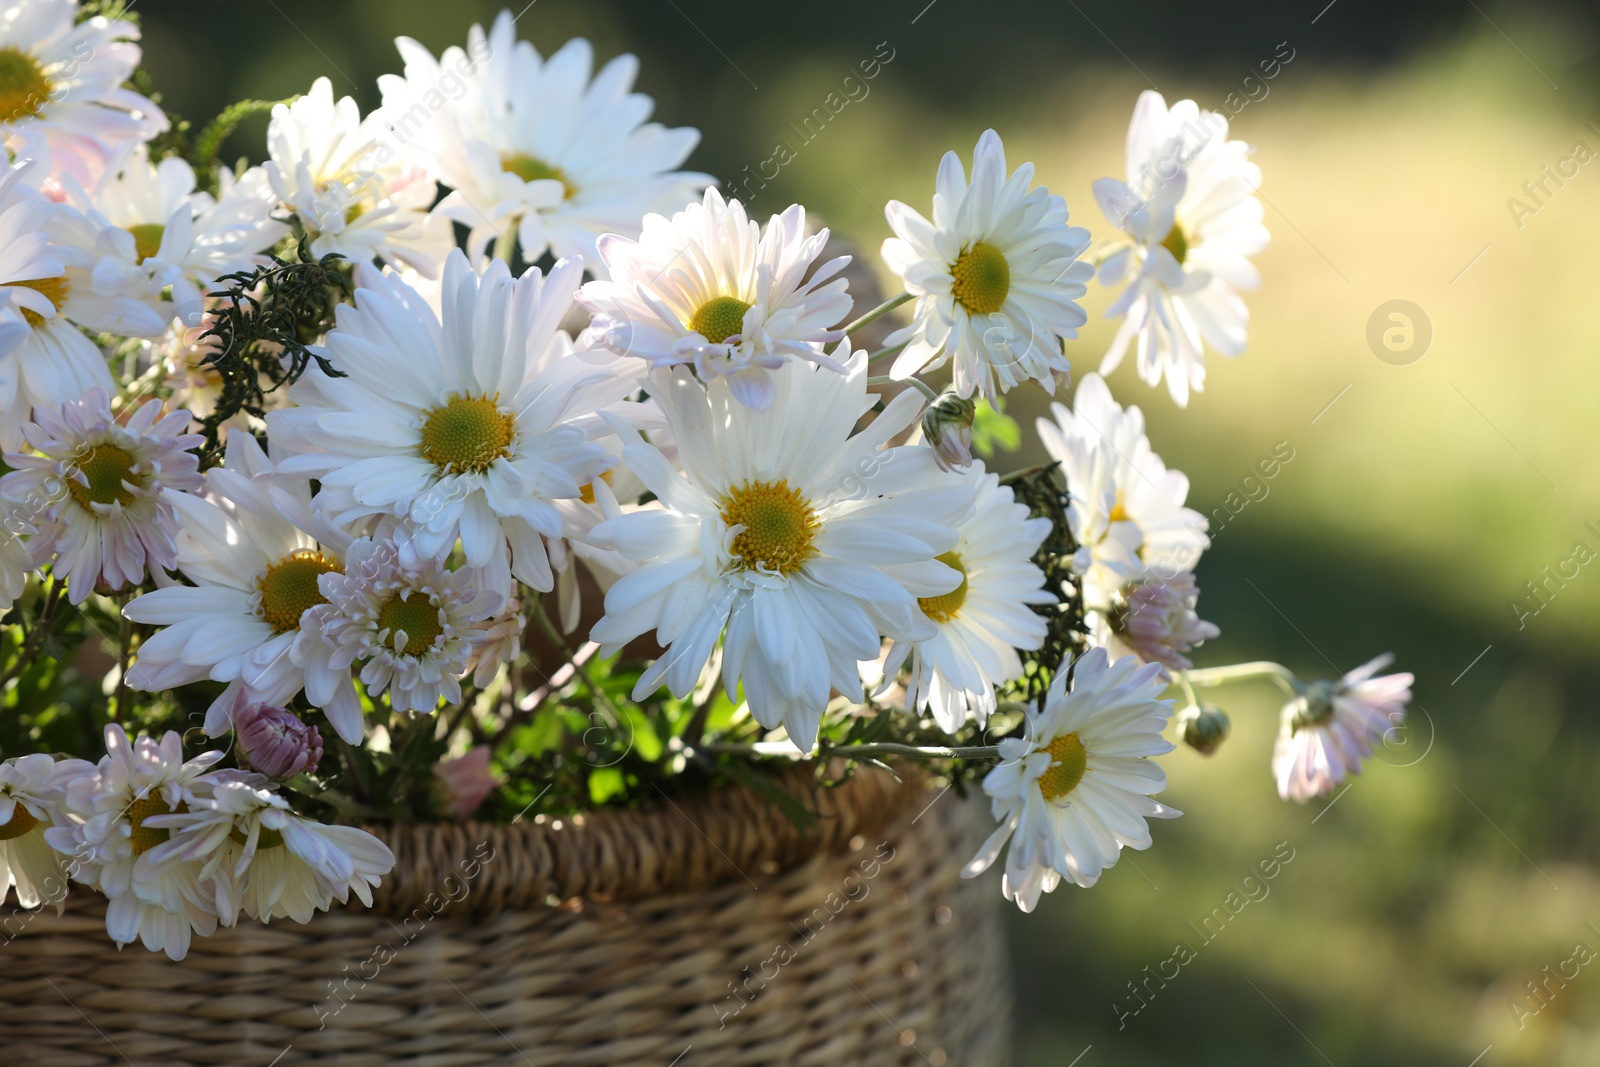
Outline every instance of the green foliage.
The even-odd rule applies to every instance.
[[[1032,610],[1046,618],[1047,636],[1040,650],[1020,653],[1025,669],[1024,677],[1010,687],[1009,695],[1022,699],[1042,701],[1056,670],[1069,654],[1075,657],[1085,652],[1088,643],[1082,594],[1072,570],[1072,560],[1079,546],[1074,539],[1068,518],[1069,496],[1057,462],[1007,475],[1001,482],[1011,487],[1018,502],[1028,505],[1032,517],[1049,519],[1052,528],[1032,560],[1046,574],[1045,588],[1061,599],[1059,604],[1034,606]]]
[[[215,410],[201,422],[205,443],[201,451],[202,465],[217,463],[221,447],[220,426],[242,412],[262,418],[266,394],[298,380],[313,360],[327,376],[343,377],[326,358],[308,348],[332,327],[335,307],[350,295],[350,279],[341,257],[334,253],[315,260],[303,244],[295,261],[273,257],[270,265],[222,277],[224,288],[209,295],[223,299],[213,312],[212,326],[201,336],[214,347],[202,361],[217,370],[223,382]]]
[[[973,446],[976,452],[985,459],[991,458],[997,450],[1014,453],[1021,445],[1021,431],[1015,420],[992,407],[985,399],[977,404],[973,427]]]

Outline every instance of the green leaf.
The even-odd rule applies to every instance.
[[[973,447],[984,458],[990,458],[997,448],[1006,452],[1014,452],[1021,446],[1021,429],[1015,420],[991,407],[987,401],[980,401],[977,406],[973,429]]]
[[[593,770],[589,775],[588,784],[591,800],[597,805],[603,804],[610,799],[626,792],[626,779],[621,769],[617,767],[604,767]]]

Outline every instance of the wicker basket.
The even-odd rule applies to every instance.
[[[661,803],[657,808],[496,827],[472,824],[396,827],[386,835],[399,861],[373,909],[338,909],[307,924],[248,922],[195,942],[186,961],[174,963],[134,945],[120,952],[104,937],[103,904],[92,893],[75,893],[64,916],[40,912],[6,924],[0,951],[8,1001],[0,1027],[5,1062],[30,1067],[334,1064],[350,1066],[589,1065],[994,1065],[1006,1062],[1008,988],[994,886],[960,880],[957,869],[986,831],[981,806],[863,769],[843,786],[817,794],[820,830],[803,836],[777,811],[740,788]]]

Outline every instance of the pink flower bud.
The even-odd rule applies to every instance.
[[[240,764],[279,781],[315,771],[322,756],[323,744],[319,731],[286,709],[263,704],[250,703],[242,691],[234,704],[233,719],[237,742],[237,754]]]
[[[453,818],[464,821],[474,813],[498,783],[489,768],[490,750],[488,746],[478,744],[459,757],[443,760],[435,765],[434,773],[439,785],[441,811]]]

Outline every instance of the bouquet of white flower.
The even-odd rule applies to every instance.
[[[807,806],[764,772],[775,762],[923,761],[955,785],[980,778],[999,826],[964,873],[985,871],[1009,840],[1003,891],[1026,911],[1063,878],[1090,887],[1125,847],[1149,847],[1148,819],[1180,814],[1159,802],[1169,732],[1209,754],[1229,725],[1194,689],[1264,674],[1289,693],[1273,767],[1282,796],[1304,802],[1355,772],[1405,713],[1410,675],[1375,676],[1380,659],[1338,680],[1303,682],[1275,663],[1193,670],[1189,651],[1219,632],[1195,613],[1207,520],[1184,505],[1189,483],[1152,451],[1138,407],[1123,408],[1094,373],[1036,431],[1052,463],[1003,475],[987,468],[1009,389],[1066,390],[1088,284],[1126,285],[1109,312],[1124,321],[1099,373],[1112,371],[1135,339],[1139,376],[1183,405],[1204,385],[1204,350],[1243,351],[1253,255],[1266,245],[1256,167],[1221,115],[1142,93],[1127,137],[1128,176],[1093,188],[1117,241],[1099,250],[1027,164],[1010,171],[997,133],[938,163],[930,215],[891,201],[882,263],[905,291],[871,309],[855,308],[843,257],[795,205],[761,225],[703,174],[680,171],[699,134],[649,123],[632,56],[593,69],[591,45],[577,39],[546,59],[517,37],[509,12],[439,57],[401,37],[404,72],[381,79],[383,107],[365,117],[323,77],[295,100],[236,104],[198,133],[163,112],[140,63],[137,25],[120,4],[11,0],[0,6],[0,121],[9,159],[0,178],[0,443],[4,448],[0,663],[0,874],[23,906],[60,905],[73,882],[105,895],[109,936],[183,958],[193,936],[249,919],[306,921],[352,893],[368,903],[395,858],[362,824],[573,812],[733,781],[756,787],[802,822]],[[222,166],[219,149],[242,118],[271,111],[264,161]]]

